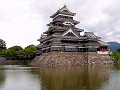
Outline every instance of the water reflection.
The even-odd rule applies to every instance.
[[[108,66],[104,65],[99,66],[95,65],[97,66],[78,66],[62,67],[40,67],[40,68],[35,70],[40,77],[41,85],[41,89],[50,90],[64,90],[68,89],[72,90],[89,89],[100,89],[101,86],[104,82],[104,84],[108,82],[109,78],[109,71],[111,67],[112,66]]]
[[[0,70],[0,89],[4,83],[5,79],[5,76],[3,70]]]
[[[115,69],[120,70],[120,65],[118,64],[116,64],[114,65]]]
[[[115,83],[115,81],[119,82],[120,80],[118,77],[116,81],[116,76],[119,77],[120,72],[118,72],[114,69],[111,69],[111,65],[96,65],[90,66],[84,65],[86,66],[81,66],[59,67],[41,67],[35,68],[37,67],[31,67],[16,65],[2,65],[4,66],[0,66],[0,90],[69,90],[67,89],[74,90],[82,90],[80,89],[86,90],[93,89],[91,90],[98,89],[103,89],[110,90],[111,88],[114,90],[115,90],[114,85],[116,85],[111,83]],[[117,84],[117,88],[119,88],[119,84]],[[112,70],[112,74],[111,71],[111,70]]]
[[[1,78],[0,82],[1,86],[0,85],[0,90],[40,90],[40,84],[39,77],[35,74],[31,73],[32,71],[32,67],[28,67],[19,65],[2,65],[4,66],[0,66],[1,73],[0,74],[0,78]]]

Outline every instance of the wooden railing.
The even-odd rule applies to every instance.
[[[100,49],[100,51],[111,51],[108,49]]]

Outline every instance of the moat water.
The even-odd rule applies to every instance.
[[[80,66],[74,66],[64,67],[66,66],[60,67],[62,66],[54,67],[30,67],[22,65],[0,65],[0,90],[82,90],[80,89],[85,90],[120,90],[120,69],[119,71],[120,67],[118,66],[115,67],[111,65],[98,65],[86,66],[88,65]]]

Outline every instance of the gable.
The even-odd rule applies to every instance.
[[[69,32],[65,35],[63,36],[72,36],[77,37],[71,32]]]
[[[65,12],[69,12],[70,14],[70,12],[66,6],[66,4],[62,9],[61,7],[61,11]]]
[[[65,12],[70,12],[67,10],[62,10]]]
[[[64,33],[63,34],[62,36],[67,36],[78,37],[72,30],[73,29],[70,29]]]
[[[49,17],[54,18],[56,15],[61,14],[73,16],[77,14],[75,13],[70,12],[66,6],[66,5],[60,9],[54,14],[51,16]]]

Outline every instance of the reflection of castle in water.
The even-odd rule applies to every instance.
[[[72,90],[89,89],[100,89],[102,84],[108,81],[109,77],[109,71],[111,66],[107,66],[103,65],[101,66],[79,66],[63,67],[40,67],[39,73],[41,82],[41,89],[50,90],[64,90],[68,89]]]

